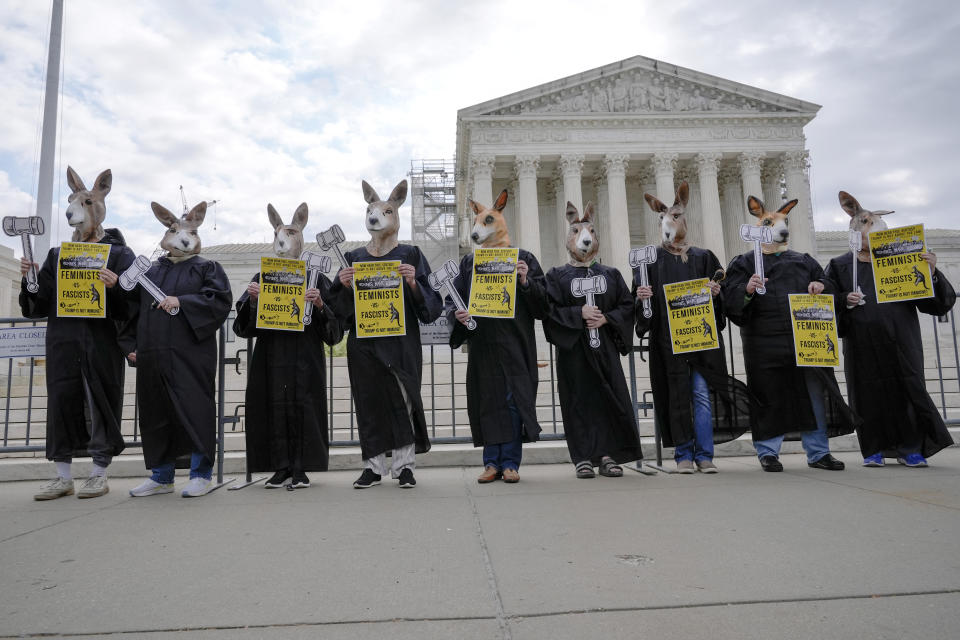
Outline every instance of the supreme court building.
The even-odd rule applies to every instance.
[[[674,201],[676,185],[686,179],[692,187],[687,216],[689,243],[713,250],[723,264],[751,248],[739,238],[739,225],[756,220],[747,213],[745,201],[748,194],[761,198],[770,210],[778,208],[784,196],[800,200],[789,216],[791,249],[816,254],[803,128],[818,112],[818,105],[647,58],[638,56],[459,110],[457,117],[456,190],[461,251],[471,246],[469,237],[473,214],[466,201],[469,197],[489,207],[503,188],[511,194],[505,212],[514,245],[533,251],[545,267],[566,263],[566,204],[569,200],[581,210],[591,200],[596,205],[601,261],[619,268],[629,284],[629,248],[659,242],[658,219],[643,200],[644,192],[652,193],[669,206]]]

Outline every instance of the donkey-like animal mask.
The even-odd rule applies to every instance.
[[[168,252],[168,258],[175,262],[185,260],[199,254],[201,250],[201,242],[197,230],[204,220],[207,206],[207,202],[201,202],[194,207],[180,219],[157,202],[151,202],[151,207],[156,218],[168,229],[160,242],[160,246]]]
[[[796,198],[785,203],[777,210],[773,212],[765,210],[764,202],[752,195],[747,198],[748,209],[751,215],[757,218],[756,226],[768,226],[772,228],[773,236],[773,243],[762,245],[762,253],[767,254],[779,253],[786,250],[789,235],[787,214],[799,203]]]
[[[306,203],[301,203],[296,210],[290,225],[284,225],[281,218],[271,203],[267,205],[268,218],[275,231],[275,236],[273,247],[275,253],[279,258],[299,259],[303,251],[304,243],[303,232],[308,220],[308,207]]]
[[[468,198],[468,204],[475,213],[474,224],[471,235],[473,242],[487,248],[494,247],[510,247],[510,239],[506,221],[502,212],[506,205],[508,197],[508,190],[502,190],[491,209]]]
[[[79,176],[69,165],[67,171],[67,183],[72,192],[68,199],[69,204],[65,213],[69,225],[75,229],[71,240],[75,242],[97,242],[103,238],[104,232],[102,225],[106,213],[105,200],[106,195],[110,192],[112,184],[112,173],[110,169],[105,170],[98,175],[94,183],[93,189],[88,190]]]
[[[362,181],[362,187],[364,198],[368,205],[366,211],[366,227],[371,236],[371,240],[367,243],[367,251],[374,256],[382,256],[388,253],[398,245],[397,238],[400,224],[399,215],[399,209],[405,200],[407,192],[407,182],[404,178],[393,190],[387,200],[381,200],[377,193],[366,181]]]
[[[595,257],[599,250],[599,239],[594,224],[595,209],[592,202],[588,202],[581,217],[576,206],[568,201],[565,215],[569,225],[566,243],[566,248],[570,257],[569,264],[576,266],[591,266],[595,261]]]
[[[661,236],[661,246],[671,253],[680,254],[682,262],[687,262],[689,245],[686,241],[687,223],[685,216],[685,208],[689,199],[689,186],[687,181],[682,181],[677,190],[673,205],[668,207],[656,197],[648,193],[644,193],[644,198],[651,210],[658,214]]]
[[[873,231],[884,230],[888,228],[882,217],[895,212],[891,210],[876,210],[872,211],[863,209],[859,202],[850,194],[841,190],[838,195],[841,207],[851,218],[849,226],[851,231],[860,231],[862,251],[867,253],[869,244],[868,234]]]

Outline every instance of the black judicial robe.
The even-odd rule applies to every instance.
[[[630,352],[633,340],[633,300],[621,274],[614,268],[597,263],[589,267],[566,265],[552,268],[546,275],[549,309],[543,323],[547,339],[557,347],[558,389],[567,445],[573,463],[589,460],[597,466],[602,456],[611,456],[618,464],[643,459],[635,413],[619,357]],[[587,299],[572,296],[570,283],[574,278],[601,276],[607,281],[607,293],[595,295],[595,303],[609,322],[599,329],[601,345],[596,350],[589,345],[588,330],[580,312]]]
[[[956,301],[955,290],[939,269],[933,274],[933,298],[878,304],[871,263],[857,261],[858,284],[865,297],[865,304],[847,310],[846,297],[852,286],[852,252],[831,259],[825,274],[838,293],[839,333],[842,339],[847,386],[851,406],[865,421],[856,429],[864,458],[881,452],[888,457],[897,457],[899,447],[920,447],[920,453],[926,458],[954,443],[937,408],[926,389],[923,351],[918,312],[939,316],[948,313]]]
[[[216,262],[196,256],[176,263],[163,256],[153,263],[146,276],[167,295],[178,297],[181,311],[173,317],[155,305],[154,299],[139,286],[131,292],[139,301],[139,313],[136,330],[137,382],[141,435],[146,468],[150,469],[195,451],[204,453],[212,462],[215,456],[217,425],[215,394],[215,381],[217,369],[217,331],[225,322],[232,305],[231,287],[222,267]]]
[[[522,437],[525,442],[537,441],[541,430],[536,414],[536,398],[538,383],[537,353],[534,327],[536,319],[542,319],[546,306],[545,276],[535,255],[521,248],[518,257],[528,265],[527,286],[520,285],[518,278],[514,319],[476,317],[477,328],[472,331],[455,319],[455,308],[448,297],[446,311],[451,328],[450,346],[455,349],[467,342],[469,346],[466,384],[468,412],[474,447],[513,441],[512,418],[506,403],[507,392],[511,394],[523,422]],[[460,261],[460,274],[453,283],[464,302],[468,305],[472,282],[473,256],[470,252]]]
[[[715,255],[707,249],[689,247],[687,254],[688,260],[685,264],[680,257],[658,246],[656,263],[648,266],[648,279],[655,295],[650,299],[653,316],[645,318],[641,301],[636,299],[636,334],[641,338],[649,332],[650,354],[649,370],[655,410],[654,418],[664,446],[673,447],[694,439],[692,397],[690,374],[693,369],[702,375],[709,387],[713,421],[713,439],[715,443],[726,442],[737,438],[749,429],[751,395],[746,385],[727,374],[723,335],[726,324],[723,314],[723,292],[713,298],[719,345],[718,349],[673,355],[669,328],[668,312],[662,285],[713,276],[721,266]],[[640,282],[639,269],[635,269],[632,291],[634,298]]]
[[[828,437],[852,433],[860,420],[844,401],[831,367],[796,367],[788,293],[807,293],[809,283],[813,281],[825,282],[824,295],[836,293],[825,280],[823,270],[813,257],[807,254],[787,250],[777,254],[763,254],[763,261],[766,281],[766,295],[755,294],[750,301],[746,300],[746,284],[754,272],[754,252],[750,251],[731,260],[723,286],[725,312],[728,318],[740,327],[748,386],[757,401],[751,406],[751,427],[754,440],[763,440],[782,435],[795,440],[801,431],[809,431],[817,428],[804,377],[803,370],[809,370],[819,377],[823,385]]]
[[[343,332],[331,307],[325,303],[322,310],[313,309],[311,324],[305,326],[303,332],[256,328],[257,305],[250,300],[245,291],[236,304],[237,315],[233,327],[235,333],[242,338],[257,338],[251,357],[245,395],[246,426],[245,430],[247,465],[252,472],[273,471],[284,469],[308,471],[327,471],[329,443],[324,344],[334,345],[340,342]],[[323,299],[329,298],[330,281],[321,273],[317,286]],[[251,281],[259,282],[259,272]]]
[[[26,279],[22,278],[19,302],[24,318],[47,319],[46,349],[47,404],[46,455],[51,461],[55,457],[87,457],[90,435],[86,420],[96,421],[106,433],[112,456],[119,455],[125,447],[121,431],[125,357],[117,342],[118,324],[127,321],[129,306],[119,285],[106,289],[106,318],[58,318],[56,311],[59,247],[51,248],[37,275],[39,290],[34,294],[26,290]],[[100,243],[111,245],[107,265],[108,269],[119,275],[135,261],[135,255],[125,244],[122,234],[116,229],[107,229]]]
[[[383,256],[373,256],[363,247],[344,254],[348,263],[397,260],[415,266],[419,295],[417,299],[404,280],[404,307],[406,335],[357,339],[355,330],[353,289],[342,285],[337,276],[331,287],[331,301],[344,329],[349,331],[347,344],[348,370],[355,405],[362,458],[367,459],[413,443],[417,454],[431,449],[421,395],[422,353],[418,322],[429,323],[437,319],[442,311],[442,298],[429,285],[430,266],[417,246],[400,244]],[[413,425],[400,389],[397,384],[398,378],[413,408]]]

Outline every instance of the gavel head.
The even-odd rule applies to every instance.
[[[319,232],[316,236],[317,243],[319,244],[322,249],[327,250],[335,245],[345,241],[345,236],[341,228],[336,224],[335,224],[325,231]]]
[[[435,290],[440,290],[447,282],[452,280],[459,275],[459,267],[456,262],[452,260],[448,260],[437,270],[428,275],[428,281],[431,287]]]
[[[139,279],[151,268],[151,262],[144,256],[138,256],[135,260],[119,277],[118,281],[120,285],[124,290],[129,291],[135,288]]]
[[[594,276],[587,278],[576,278],[571,281],[571,293],[576,297],[584,297],[588,294],[602,294],[606,292],[607,288],[607,284],[606,279],[602,276]]]
[[[306,268],[309,270],[315,270],[324,273],[328,273],[330,270],[332,265],[332,261],[330,257],[320,255],[311,251],[303,251],[300,256],[300,259],[306,261]]]
[[[631,249],[629,255],[629,260],[631,267],[635,268],[645,264],[652,264],[656,262],[657,256],[656,246],[652,245],[647,245],[640,248]]]
[[[41,235],[44,231],[44,226],[43,219],[38,216],[19,217],[17,216],[5,216],[2,221],[3,229],[7,235],[13,236],[25,233],[33,235]]]
[[[740,235],[741,239],[747,242],[773,243],[773,228],[766,226],[759,226],[747,224],[743,224],[740,228]]]

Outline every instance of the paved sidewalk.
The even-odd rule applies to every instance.
[[[524,466],[520,485],[476,485],[477,468],[422,468],[417,489],[401,491],[393,480],[363,492],[350,488],[356,472],[313,473],[314,487],[292,492],[251,487],[190,500],[171,495],[132,500],[126,493],[138,479],[113,479],[109,496],[91,500],[32,501],[38,482],[0,483],[0,637],[56,636],[179,639],[340,638],[581,638],[957,638],[960,634],[960,448],[936,455],[930,469],[862,469],[856,453],[839,454],[849,466],[843,473],[808,469],[801,455],[784,456],[786,473],[764,474],[754,458],[722,458],[718,476],[641,475],[628,471],[623,479],[575,480],[571,465]]]

